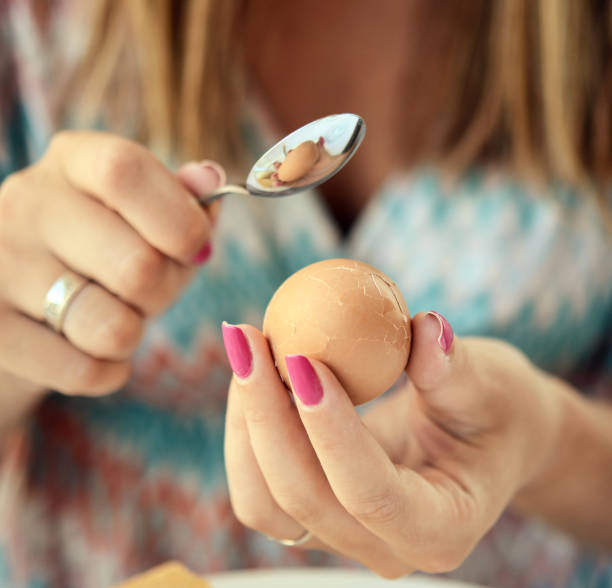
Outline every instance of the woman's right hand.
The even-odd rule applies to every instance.
[[[130,357],[141,340],[146,319],[160,312],[178,296],[194,272],[195,266],[210,252],[211,216],[193,197],[209,193],[225,181],[223,169],[211,162],[186,164],[174,175],[142,146],[113,135],[97,132],[61,132],[54,138],[42,160],[7,178],[0,188],[0,372],[28,382],[41,390],[52,389],[69,394],[99,395],[115,391],[124,384],[130,373]],[[70,303],[63,324],[63,336],[43,323],[45,297],[53,282],[70,272],[91,280]]]

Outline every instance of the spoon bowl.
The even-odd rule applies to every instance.
[[[262,197],[284,197],[313,188],[325,182],[342,169],[354,154],[365,136],[365,123],[362,118],[355,114],[345,113],[327,116],[311,122],[289,134],[263,154],[255,163],[248,175],[245,184],[239,185],[228,184],[219,188],[199,201],[203,204],[207,204],[225,195],[238,194]],[[289,153],[298,147],[304,147],[313,156],[301,169],[304,173],[287,181],[283,181],[283,165]]]

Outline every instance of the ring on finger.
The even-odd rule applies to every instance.
[[[78,294],[82,291],[89,282],[89,280],[77,274],[71,272],[67,272],[58,278],[52,285],[46,293],[44,305],[44,318],[46,323],[58,333],[62,333],[64,320],[70,305]]]
[[[309,530],[305,530],[304,533],[295,539],[278,539],[268,536],[269,539],[274,541],[283,545],[292,547],[299,546],[305,543],[312,538],[312,534]]]

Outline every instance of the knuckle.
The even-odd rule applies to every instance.
[[[247,508],[235,502],[233,506],[234,513],[239,522],[248,528],[263,532],[265,531],[265,518],[257,508]]]
[[[254,505],[246,501],[241,501],[232,496],[232,508],[236,517],[240,523],[249,528],[260,532],[265,533],[269,530],[269,523],[273,516],[270,508],[264,507],[260,504]]]
[[[112,196],[116,198],[125,193],[138,188],[144,175],[146,163],[144,149],[135,143],[121,138],[114,138],[105,145],[99,163],[100,183],[110,191]]]
[[[66,391],[67,393],[78,394],[84,393],[93,395],[113,393],[123,387],[128,381],[130,374],[130,364],[126,362],[120,364],[97,359],[90,356],[83,356],[73,368],[71,375],[71,384]]]
[[[368,566],[377,575],[385,579],[392,580],[400,578],[405,576],[412,572],[414,569],[405,563],[394,560],[392,561],[377,562],[372,566]]]
[[[266,425],[270,422],[270,417],[267,411],[258,408],[254,406],[243,406],[245,420],[255,426]]]
[[[18,212],[24,192],[23,186],[25,179],[26,171],[20,171],[7,176],[0,186],[0,221],[9,223],[18,216]]]
[[[402,504],[397,494],[390,489],[383,489],[375,493],[368,494],[353,499],[349,501],[345,501],[344,505],[348,512],[355,518],[365,523],[385,524],[398,519],[402,514]]]
[[[438,552],[434,549],[423,565],[419,566],[423,572],[434,574],[438,574],[451,572],[459,567],[467,557],[468,553],[462,548],[448,548],[450,549],[440,551],[438,546]]]
[[[9,174],[4,180],[0,189],[0,193],[4,194],[9,193],[19,192],[21,184],[25,171],[23,170]]]
[[[85,356],[80,359],[72,371],[72,384],[69,391],[74,393],[85,392],[98,391],[107,379],[106,376],[106,363],[89,356]]]
[[[128,382],[130,380],[132,368],[132,363],[128,361],[121,363],[122,370],[114,370],[113,376],[108,379],[108,384],[99,392],[104,393],[114,392],[124,387]]]
[[[180,233],[180,239],[177,245],[178,253],[180,257],[185,259],[190,260],[203,245],[208,234],[208,222],[204,214],[194,214],[187,217]]]
[[[354,453],[354,445],[351,441],[350,436],[346,438],[340,439],[336,434],[327,434],[324,430],[320,435],[317,441],[319,447],[322,454],[340,456],[352,456]]]
[[[321,518],[320,510],[310,501],[299,495],[286,491],[279,492],[278,490],[274,492],[274,497],[277,503],[284,512],[304,526],[308,528],[317,526]]]
[[[71,142],[74,137],[76,133],[75,131],[65,130],[60,130],[53,135],[49,144],[48,152],[54,152],[63,148],[66,144]]]
[[[129,311],[126,307],[125,312],[112,314],[98,329],[95,338],[96,347],[106,354],[126,353],[133,350],[138,344],[142,336],[143,330],[143,321],[133,311]]]
[[[165,265],[165,260],[163,255],[151,246],[146,245],[135,251],[123,262],[120,273],[119,280],[121,287],[121,293],[129,299],[133,301],[142,298],[154,286],[161,280]]]

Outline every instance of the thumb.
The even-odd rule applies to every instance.
[[[181,166],[176,172],[176,176],[183,185],[197,198],[205,197],[218,188],[226,183],[227,179],[226,173],[222,166],[216,162],[211,160],[204,160],[198,163],[194,162],[189,162]],[[213,225],[215,225],[220,211],[221,202],[217,200],[205,206]]]
[[[412,349],[406,370],[409,380],[418,392],[422,408],[427,415],[445,428],[460,436],[472,433],[490,420],[491,399],[484,385],[483,378],[485,374],[473,357],[473,350],[468,341],[455,337],[451,326],[445,317],[435,312],[416,314],[412,320]]]
[[[453,365],[456,360],[457,348],[461,346],[459,341],[455,340],[454,334],[451,326],[447,319],[437,312],[431,311],[427,313],[419,313],[413,317],[411,322],[412,334],[412,345],[409,360],[406,369],[407,375],[416,388],[423,392],[434,390],[445,383],[452,371]]]
[[[205,196],[219,187],[226,183],[226,174],[223,168],[217,163],[211,160],[204,160],[198,163],[196,162],[189,162],[181,166],[176,173],[177,178],[196,196]]]

